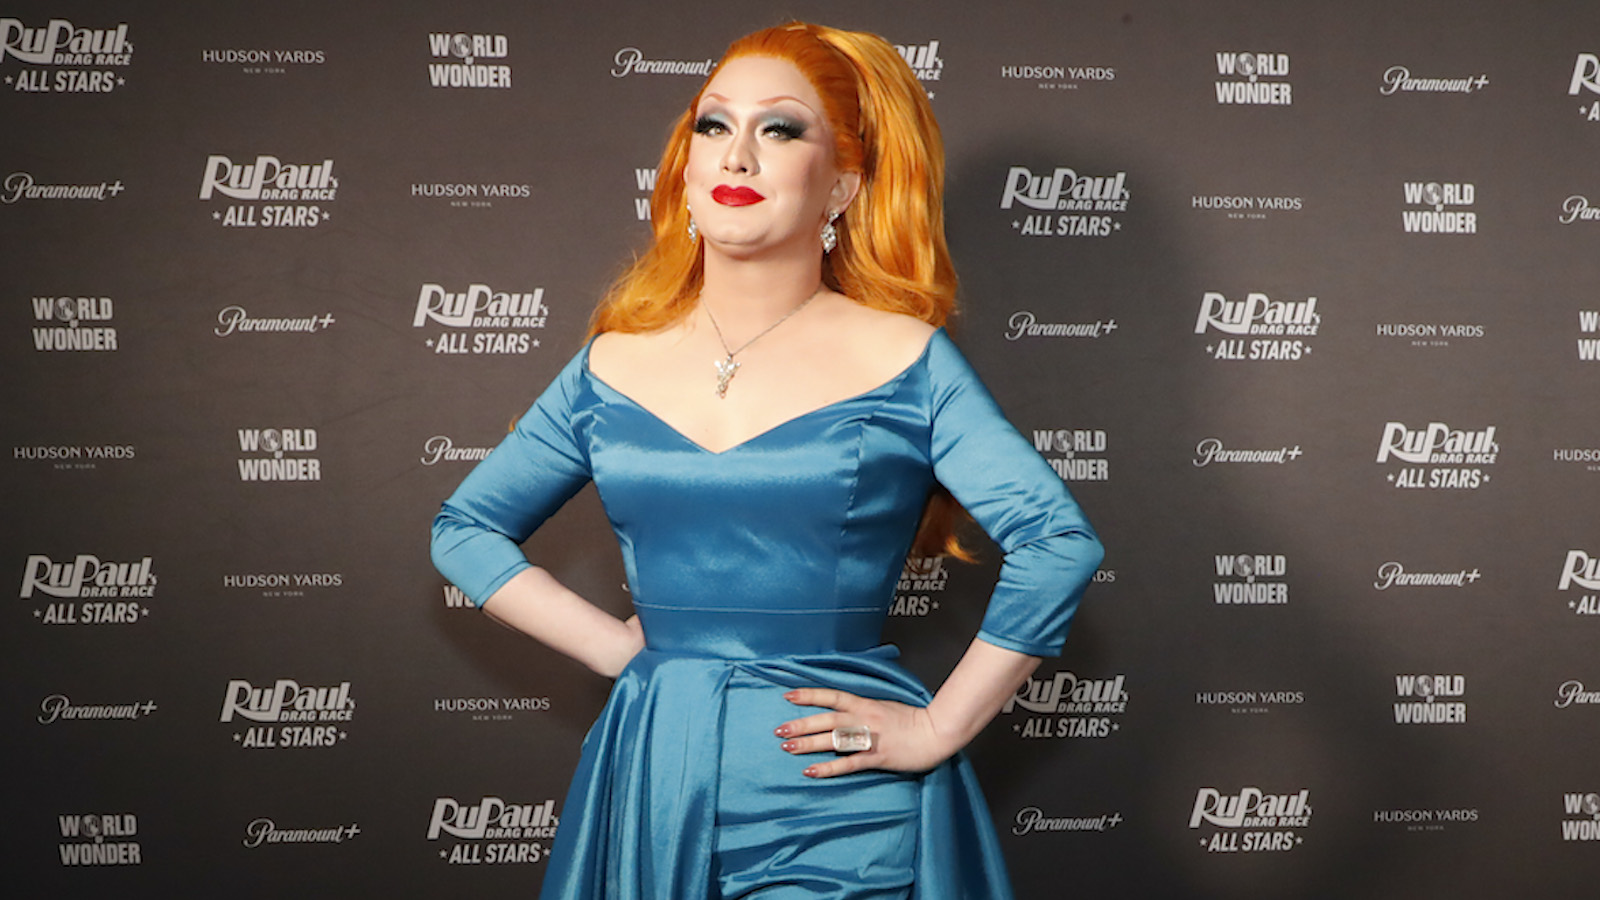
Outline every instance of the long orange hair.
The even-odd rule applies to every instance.
[[[822,277],[828,287],[868,307],[910,315],[940,327],[954,314],[957,279],[943,231],[944,155],[942,137],[925,92],[904,59],[880,36],[794,22],[749,34],[730,45],[718,65],[741,56],[770,56],[793,63],[818,92],[835,139],[835,166],[842,171],[862,173],[861,187],[854,201],[835,222],[838,246],[823,258]],[[702,87],[673,126],[660,162],[651,203],[652,242],[613,285],[591,318],[589,333],[653,331],[676,323],[692,310],[704,281],[700,242],[689,237],[684,172]],[[931,496],[911,552],[925,557],[943,554],[972,559],[953,534],[961,509],[942,487]]]

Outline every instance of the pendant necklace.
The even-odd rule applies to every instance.
[[[719,399],[725,399],[728,386],[741,364],[735,361],[734,357],[739,354],[801,310],[823,291],[820,285],[818,290],[773,323],[735,349],[730,349],[708,305],[701,303],[711,323],[725,354],[723,359],[715,361],[718,382],[715,393]]]

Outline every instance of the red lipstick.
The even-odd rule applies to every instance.
[[[751,205],[763,201],[765,197],[751,188],[745,187],[733,187],[726,185],[719,185],[711,191],[712,200],[722,205],[738,207]]]

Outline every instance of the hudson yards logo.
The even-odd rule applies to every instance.
[[[909,556],[905,562],[897,585],[894,599],[888,615],[902,617],[923,617],[938,609],[940,604],[936,596],[945,590],[949,577],[942,557]]]
[[[234,49],[207,49],[201,51],[201,61],[206,64],[237,65],[243,74],[285,74],[291,66],[320,66],[326,62],[326,53],[320,49],[274,49],[238,48]]]
[[[1285,446],[1277,449],[1234,449],[1226,447],[1219,438],[1209,437],[1201,440],[1197,445],[1193,465],[1197,467],[1205,467],[1214,463],[1221,464],[1265,463],[1284,464],[1296,461],[1304,454],[1299,445],[1292,447]]]
[[[130,721],[151,715],[157,708],[155,701],[148,700],[137,702],[114,704],[75,704],[64,694],[51,694],[43,699],[37,719],[39,723],[47,725],[62,721],[102,721],[117,720]]]
[[[503,62],[508,56],[508,38],[503,34],[431,33],[427,36],[430,53],[435,60],[447,59],[451,62],[431,62],[428,66],[429,84],[435,88],[511,88],[512,68]]]
[[[1251,292],[1242,300],[1229,300],[1222,292],[1203,293],[1194,333],[1203,334],[1212,329],[1223,336],[1206,345],[1206,353],[1219,360],[1298,361],[1313,349],[1306,339],[1317,335],[1322,321],[1314,295],[1303,301],[1273,300],[1263,293]]]
[[[7,73],[3,82],[16,92],[43,93],[109,93],[126,84],[123,76],[104,67],[125,67],[131,64],[133,44],[128,38],[127,23],[103,28],[81,28],[64,19],[51,19],[41,27],[27,27],[19,18],[0,18],[0,65],[8,58],[15,59],[27,66],[15,74]]]
[[[1286,794],[1269,794],[1256,787],[1246,786],[1236,794],[1225,794],[1217,788],[1205,787],[1199,788],[1189,820],[1190,829],[1212,826],[1211,834],[1199,838],[1199,843],[1207,852],[1220,853],[1269,851],[1289,851],[1301,845],[1304,838],[1295,830],[1309,827],[1312,812],[1308,789]]]
[[[1009,169],[1000,204],[1001,210],[1009,210],[1016,206],[1037,211],[1012,220],[1011,226],[1021,234],[1034,236],[1105,237],[1122,228],[1119,215],[1126,213],[1129,197],[1125,172],[1108,175],[1081,175],[1071,168],[1057,167],[1049,174],[1036,175],[1026,167],[1014,166]]]
[[[1372,822],[1377,825],[1402,825],[1407,832],[1434,832],[1446,830],[1448,826],[1474,823],[1480,820],[1479,810],[1475,808],[1416,808],[1408,809],[1374,810]]]
[[[1094,816],[1068,817],[1046,816],[1039,807],[1027,807],[1018,811],[1011,831],[1014,835],[1023,836],[1033,834],[1072,832],[1105,832],[1115,828],[1124,820],[1119,812]]]
[[[1600,556],[1592,556],[1584,550],[1574,549],[1569,551],[1563,566],[1557,589],[1564,592],[1574,591],[1579,595],[1568,600],[1567,605],[1577,615],[1600,615]]]
[[[1196,706],[1223,708],[1236,715],[1255,715],[1271,713],[1276,707],[1297,706],[1305,703],[1305,693],[1301,691],[1275,690],[1223,690],[1196,692]]]
[[[225,723],[238,719],[249,723],[231,736],[243,748],[262,749],[332,747],[349,736],[340,726],[352,720],[355,703],[351,696],[351,683],[347,681],[331,686],[303,686],[294,680],[279,679],[269,687],[257,687],[247,680],[228,681],[219,721]]]
[[[266,598],[306,597],[308,591],[338,588],[343,585],[343,575],[339,573],[307,573],[263,572],[257,573],[223,575],[222,584],[224,589],[259,591],[259,595]]]
[[[1013,313],[1007,323],[1006,340],[1013,341],[1025,338],[1099,338],[1109,335],[1119,327],[1114,319],[1097,320],[1093,322],[1061,323],[1040,323],[1033,312],[1024,310]]]
[[[1477,339],[1484,337],[1486,332],[1485,326],[1481,324],[1453,323],[1381,323],[1376,325],[1377,337],[1405,339],[1412,347],[1449,347],[1452,340]]]
[[[1444,423],[1433,422],[1421,429],[1413,429],[1400,422],[1386,422],[1376,459],[1379,464],[1395,461],[1406,464],[1397,472],[1389,472],[1385,479],[1397,488],[1424,489],[1476,489],[1489,481],[1491,476],[1481,468],[1496,463],[1499,450],[1495,425],[1479,430],[1457,430]]]
[[[716,61],[711,59],[693,60],[649,58],[636,47],[624,47],[616,52],[612,59],[611,76],[619,78],[635,75],[679,75],[709,77]]]
[[[232,305],[222,309],[217,316],[217,323],[212,333],[222,338],[238,334],[287,333],[301,333],[310,334],[327,330],[336,321],[330,313],[300,317],[252,317],[242,306]]]
[[[1600,841],[1600,793],[1588,792],[1586,793],[1566,793],[1563,797],[1564,812],[1566,817],[1561,823],[1562,841]]]
[[[114,351],[118,349],[116,328],[109,324],[113,319],[114,307],[110,297],[67,297],[36,296],[31,298],[35,325],[31,331],[36,351]]]
[[[57,816],[61,841],[58,845],[62,866],[88,866],[137,865],[142,862],[140,845],[135,838],[138,832],[137,817],[131,813],[109,814],[70,814]]]
[[[1487,74],[1481,74],[1452,77],[1414,77],[1408,66],[1390,66],[1384,73],[1379,92],[1386,96],[1402,93],[1448,93],[1471,94],[1484,89],[1490,83]]]
[[[1229,220],[1266,220],[1274,213],[1300,212],[1304,207],[1303,198],[1295,196],[1239,195],[1193,195],[1191,199],[1191,209],[1222,212]]]
[[[423,466],[432,466],[442,462],[475,462],[486,458],[494,448],[490,447],[456,447],[450,437],[443,435],[437,435],[427,439],[424,443],[422,455],[419,460]]]
[[[1422,587],[1466,587],[1475,583],[1482,576],[1478,569],[1449,572],[1411,572],[1406,570],[1402,563],[1395,561],[1387,561],[1378,566],[1376,580],[1372,583],[1377,590],[1387,590],[1391,588]]]
[[[1467,705],[1463,698],[1466,692],[1465,677],[1459,674],[1428,674],[1424,675],[1395,675],[1396,700],[1393,705],[1395,723],[1400,724],[1465,724],[1467,720]]]
[[[1005,80],[1032,82],[1040,90],[1076,91],[1083,82],[1097,83],[1109,83],[1116,79],[1116,71],[1114,67],[1046,64],[1017,64],[1000,66],[1000,77]]]
[[[1120,729],[1120,723],[1113,718],[1125,714],[1128,698],[1124,674],[1102,679],[1084,679],[1064,670],[1051,677],[1030,677],[1005,704],[1000,713],[1008,714],[1020,709],[1028,713],[1023,720],[1012,725],[1013,732],[1026,739],[1107,738]]]
[[[1600,100],[1589,95],[1600,94],[1600,56],[1590,53],[1579,53],[1576,58],[1572,77],[1569,84],[1569,96],[1582,96],[1578,111],[1588,122],[1600,121]]]
[[[490,208],[496,200],[514,200],[531,198],[531,186],[525,183],[459,182],[421,182],[410,185],[410,195],[414,198],[434,198],[446,200],[449,206],[457,208]]]
[[[517,713],[544,712],[551,708],[549,697],[458,697],[434,699],[433,704],[434,711],[451,714],[464,714],[473,721],[511,721]]]
[[[240,201],[250,201],[250,205],[231,203],[225,210],[214,210],[211,217],[225,227],[314,227],[329,219],[331,214],[318,204],[335,201],[339,180],[333,171],[333,160],[326,159],[318,163],[284,163],[275,156],[259,155],[250,163],[236,163],[225,155],[210,155],[207,160],[199,194],[199,200],[211,200],[214,195]],[[255,205],[259,201],[274,201],[263,205]]]
[[[68,562],[58,562],[46,555],[30,555],[25,563],[20,594],[21,599],[32,599],[36,594],[49,599],[33,610],[34,617],[42,624],[77,625],[138,623],[151,611],[138,600],[154,598],[157,577],[152,570],[152,558],[147,556],[135,561],[110,561],[82,553]]]
[[[1289,602],[1289,584],[1285,579],[1287,572],[1287,561],[1284,555],[1250,554],[1224,555],[1213,556],[1216,580],[1213,584],[1214,602],[1219,605],[1283,605]]]
[[[439,284],[427,283],[422,286],[415,309],[412,326],[420,329],[432,323],[448,328],[423,342],[437,354],[526,354],[540,343],[527,332],[545,328],[549,308],[541,301],[545,290],[539,287],[527,292],[497,291],[485,284],[470,284],[465,290],[451,291]]]
[[[321,481],[322,477],[321,459],[308,455],[316,452],[319,444],[317,430],[310,428],[242,428],[237,430],[240,451],[242,455],[237,461],[241,482]]]
[[[514,804],[491,796],[469,805],[448,797],[436,798],[427,832],[427,840],[437,840],[444,836],[456,839],[451,846],[438,850],[438,856],[453,865],[537,863],[548,857],[549,841],[554,838],[559,822],[553,799],[536,804]]]
[[[25,172],[13,172],[6,176],[0,188],[0,203],[11,204],[23,200],[104,200],[117,197],[125,188],[119,179],[113,183],[106,182],[82,184],[50,184],[37,182],[32,174]]]
[[[1105,455],[1107,446],[1106,431],[1089,429],[1033,429],[1034,446],[1046,460],[1059,477],[1068,482],[1109,480],[1109,462]]]
[[[252,820],[246,827],[242,842],[245,847],[254,849],[265,845],[288,844],[311,844],[342,843],[355,837],[361,830],[356,823],[317,828],[280,828],[272,819],[263,817]]]
[[[54,469],[96,469],[100,461],[113,460],[134,460],[137,449],[132,445],[119,445],[102,444],[98,445],[47,445],[13,446],[13,459],[49,461]]]
[[[1402,211],[1402,225],[1405,233],[1438,234],[1476,234],[1478,230],[1477,213],[1470,210],[1476,199],[1475,185],[1471,183],[1403,182],[1404,201],[1407,208]]]
[[[1215,84],[1216,96],[1218,104],[1289,105],[1292,101],[1292,86],[1287,80],[1290,70],[1290,57],[1283,53],[1219,52],[1215,54],[1218,78]]]

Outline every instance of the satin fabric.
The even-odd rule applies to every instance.
[[[587,348],[576,356],[503,443],[468,476],[434,522],[434,558],[441,571],[479,605],[528,563],[516,545],[592,478],[617,535],[647,646],[620,675],[604,710],[588,735],[562,814],[542,896],[623,900],[746,896],[942,900],[1011,897],[996,837],[973,772],[962,755],[920,775],[874,772],[814,781],[799,774],[810,760],[781,752],[771,729],[808,712],[781,699],[788,688],[818,686],[923,706],[931,697],[879,637],[924,500],[935,479],[946,486],[1006,553],[978,637],[1002,647],[1042,657],[1058,653],[1080,596],[1101,558],[1100,544],[1059,478],[1007,421],[942,329],[911,366],[873,390],[806,413],[718,454],[705,450],[587,370]]]

